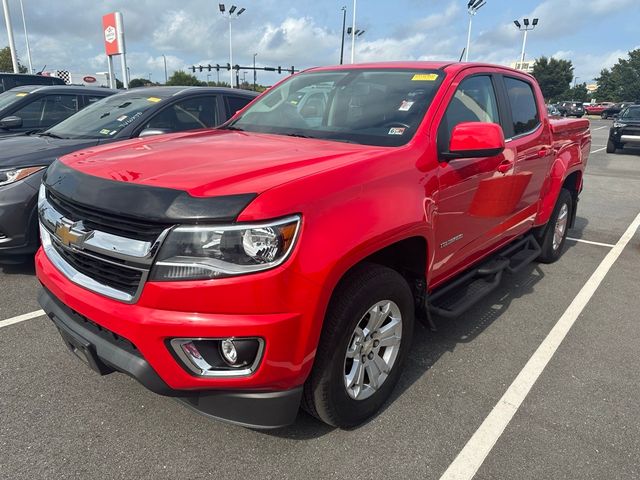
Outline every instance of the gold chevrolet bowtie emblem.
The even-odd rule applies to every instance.
[[[68,223],[63,221],[56,224],[55,234],[59,241],[67,247],[73,245],[78,247],[80,243],[84,236],[83,233],[73,231],[74,223]]]

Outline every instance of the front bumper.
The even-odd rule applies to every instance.
[[[135,345],[127,339],[109,331],[69,308],[61,302],[49,291],[42,289],[39,295],[39,303],[58,329],[68,349],[101,375],[118,371],[133,377],[150,390],[158,394],[173,397],[202,414],[233,423],[256,428],[278,428],[292,423],[296,417],[302,393],[302,386],[282,391],[211,390],[189,391],[173,389],[159,376]]]

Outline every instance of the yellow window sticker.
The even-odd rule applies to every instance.
[[[106,129],[101,129],[99,133],[103,135],[109,135],[111,131],[112,130]]]
[[[19,97],[23,97],[28,95],[28,93],[24,92],[23,92],[16,93],[16,96]]]
[[[155,97],[148,97],[147,99],[148,101],[156,103],[161,101],[161,98]]]
[[[433,73],[429,74],[416,74],[412,77],[412,81],[434,81],[438,79],[438,75],[436,74]]]

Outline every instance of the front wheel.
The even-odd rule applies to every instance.
[[[324,422],[337,427],[345,428],[357,426],[376,413],[389,397],[400,375],[403,363],[411,344],[414,320],[414,299],[408,284],[400,274],[389,268],[373,264],[364,264],[357,267],[338,285],[328,308],[313,370],[305,385],[303,408]]]
[[[613,140],[609,139],[607,143],[606,149],[606,153],[613,154],[611,153],[615,153],[618,147],[618,146]]]
[[[556,261],[560,258],[566,240],[573,203],[573,199],[571,194],[568,190],[563,188],[560,192],[558,199],[544,233],[541,243],[541,253],[537,260],[544,263],[552,263]]]

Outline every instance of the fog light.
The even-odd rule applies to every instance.
[[[174,338],[167,343],[183,365],[190,371],[196,375],[210,377],[223,376],[244,376],[251,375],[259,366],[264,349],[264,340],[260,338],[239,338]]]
[[[224,358],[230,365],[235,365],[238,357],[237,351],[234,343],[232,339],[226,339],[221,342],[221,351]]]

